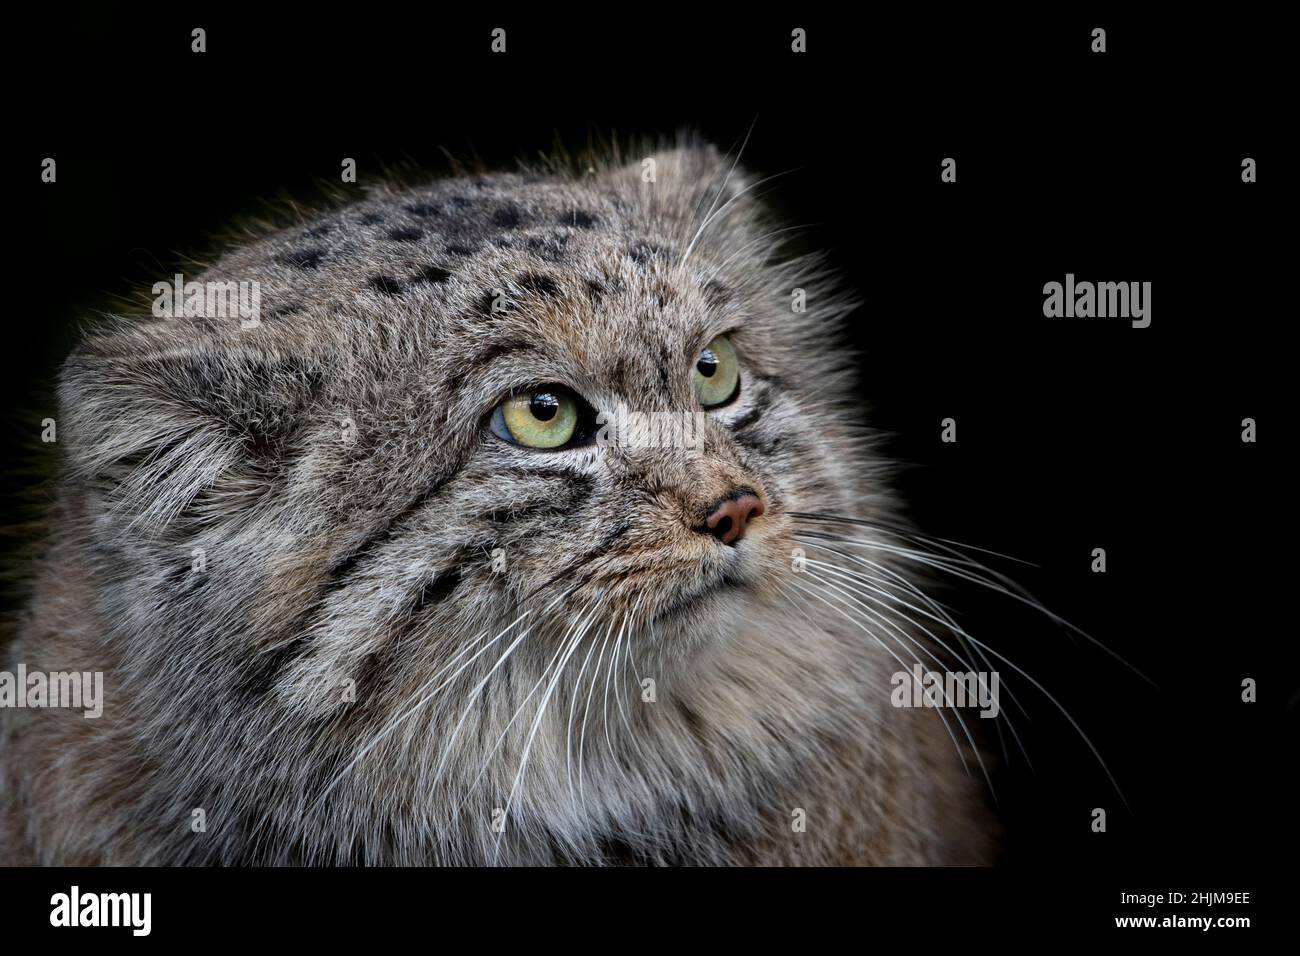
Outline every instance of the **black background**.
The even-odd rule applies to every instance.
[[[1023,558],[1037,566],[996,565],[1151,677],[1159,690],[1041,616],[980,593],[949,594],[967,627],[1048,686],[1094,741],[1129,799],[1127,810],[1085,745],[1048,701],[1005,670],[1002,676],[1030,713],[1012,712],[1034,768],[1016,754],[994,777],[1008,866],[1116,873],[1189,865],[1235,888],[1294,843],[1295,627],[1280,611],[1291,560],[1279,449],[1292,437],[1280,403],[1295,305],[1284,305],[1281,133],[1295,118],[1281,103],[1279,28],[1233,18],[1142,23],[1096,10],[1077,16],[918,13],[912,20],[804,10],[727,16],[628,4],[595,13],[449,15],[437,8],[135,13],[96,8],[49,11],[10,36],[26,63],[14,77],[8,182],[21,207],[10,228],[18,259],[3,354],[7,499],[32,488],[22,464],[51,451],[33,440],[52,408],[47,385],[79,327],[114,294],[173,273],[183,253],[207,251],[211,234],[275,196],[311,197],[316,181],[336,181],[342,156],[356,157],[362,180],[399,161],[443,168],[443,149],[498,169],[561,141],[696,129],[726,150],[753,128],[742,162],[759,176],[786,171],[767,197],[789,222],[809,225],[793,248],[825,248],[866,300],[850,321],[868,422],[891,433],[902,492],[923,531]],[[1152,282],[1152,325],[1044,318],[1042,286],[1070,272],[1080,279]],[[508,29],[508,54],[489,53],[490,29]],[[808,29],[808,54],[789,52],[791,27]],[[190,53],[191,27],[207,28],[208,53]],[[58,184],[39,182],[42,157],[58,160]],[[1108,52],[1090,53],[1092,27],[1108,28]],[[1259,421],[1259,443],[1240,442],[1242,418]],[[1241,183],[1241,160],[1258,160],[1260,183]],[[1242,678],[1258,679],[1260,702],[1240,701]],[[958,420],[958,443],[939,442],[942,418]],[[1108,833],[1090,832],[1092,808],[1108,809]],[[1090,573],[1092,548],[1107,549],[1108,573]],[[958,182],[940,183],[940,161],[957,159]]]

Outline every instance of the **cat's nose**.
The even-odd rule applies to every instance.
[[[743,537],[748,523],[764,513],[765,507],[759,498],[747,489],[743,489],[739,494],[735,493],[717,502],[710,510],[701,531],[711,535],[724,544],[733,545]]]

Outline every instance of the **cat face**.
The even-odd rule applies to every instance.
[[[202,278],[259,283],[263,317],[254,327],[205,316],[138,322],[95,335],[68,362],[60,385],[74,481],[81,492],[108,625],[119,638],[144,711],[162,716],[180,707],[295,728],[317,759],[311,782],[317,789],[351,760],[370,767],[362,746],[418,700],[428,704],[381,744],[382,764],[428,784],[450,764],[465,776],[482,763],[530,688],[571,703],[582,695],[579,661],[627,656],[635,631],[639,667],[661,677],[690,671],[771,620],[796,555],[789,512],[860,513],[873,487],[833,326],[847,308],[813,261],[773,265],[774,241],[746,177],[707,149],[656,155],[650,182],[641,163],[576,177],[493,177],[377,196],[232,252]],[[456,756],[432,744],[467,725]]]

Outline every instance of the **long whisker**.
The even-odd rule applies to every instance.
[[[318,806],[347,774],[359,764],[380,742],[388,737],[402,723],[408,719],[444,687],[453,680],[478,657],[499,640],[516,624],[529,613],[525,611],[466,661],[446,680],[423,698],[390,721],[343,769],[326,788],[314,804]],[[453,658],[451,662],[441,668],[422,686],[421,691],[431,684],[454,663],[457,658]]]
[[[967,670],[975,675],[981,689],[988,691],[986,673],[995,669],[979,648],[973,647],[961,637],[962,632],[954,631],[961,644],[981,659],[985,666],[984,672],[976,668],[965,658],[951,648],[927,627],[889,602],[873,596],[862,589],[883,594],[924,616],[933,617],[926,612],[874,586],[868,578],[824,562],[809,561],[813,564],[847,582],[848,589],[897,616],[926,635]],[[1027,764],[1032,768],[1032,763],[1009,715],[1001,712],[997,715],[1005,720]],[[1010,759],[1000,725],[995,717],[994,723],[1004,757]],[[904,632],[910,642],[923,649],[938,666],[944,666],[937,656]],[[1008,699],[1015,700],[1009,688],[1005,688]]]
[[[585,628],[571,640],[563,658],[558,665],[538,707],[537,714],[527,736],[520,760],[519,767],[503,810],[503,817],[508,821],[511,808],[527,768],[530,754],[539,728],[546,712],[547,706],[567,662],[580,644]],[[498,834],[494,856],[494,862],[499,852],[502,838],[505,832],[504,826]]]
[[[822,224],[814,222],[770,230],[744,243],[711,269],[705,282],[716,279],[724,269],[737,259],[766,243],[774,236],[794,231],[809,229]],[[815,259],[818,254],[814,253],[797,258],[801,259]],[[783,265],[788,267],[794,260],[784,260]],[[776,242],[773,246],[780,246]]]
[[[808,574],[814,581],[847,598],[871,617],[933,656],[934,655],[917,642],[901,628],[867,608],[861,601],[856,600],[850,591],[824,578],[813,574]],[[985,766],[977,744],[959,709],[954,706],[951,696],[944,687],[944,697],[968,742],[995,801],[996,797],[991,778]],[[920,666],[927,676],[935,672],[927,670],[923,662],[909,651],[913,659],[913,663]],[[910,670],[898,655],[892,655],[898,661],[905,671]],[[900,639],[899,646],[907,649]],[[850,620],[854,620],[851,616],[845,615]],[[856,622],[861,627],[861,622]]]
[[[579,802],[585,810],[584,777],[584,764],[585,738],[588,716],[593,695],[595,690],[597,677],[609,638],[609,632],[607,631],[597,656],[596,666],[583,710],[583,715],[580,728],[578,758],[578,788]]]
[[[971,643],[996,657],[1035,687],[1065,718],[1083,741],[1095,758],[1122,801],[1127,806],[1127,800],[1101,754],[1078,722],[1060,702],[1038,680],[997,650],[973,637],[968,632],[964,632],[966,637]],[[957,572],[952,566],[941,561],[937,563],[925,560],[934,556],[908,549],[892,547],[878,542],[864,541],[840,537],[835,537],[836,543],[894,553],[957,575]],[[975,576],[968,579],[1016,598],[1005,590]],[[860,519],[854,519],[845,523],[865,525],[879,532],[882,529]],[[1030,601],[1030,605],[1041,611],[1045,610],[1040,605]],[[1151,681],[1134,668],[1123,662],[1141,676]],[[1045,611],[1051,617],[1057,617]]]
[[[897,616],[923,633],[965,668],[974,671],[974,666],[957,651],[952,648],[925,625],[899,608],[907,608],[925,617],[937,620],[933,615],[890,592],[878,587],[877,583],[885,583],[881,579],[862,574],[827,562],[808,560],[808,565],[820,568],[846,583],[848,587],[863,598]],[[936,663],[940,663],[937,657],[931,654]],[[883,599],[875,595],[884,595]]]
[[[678,267],[684,267],[692,249],[707,225],[731,177],[734,173],[744,152],[757,121],[757,115],[755,115],[736,154],[731,166],[728,170],[711,203],[698,230],[688,245]]]
[[[873,631],[847,613],[834,602],[811,588],[792,578],[789,583],[807,596],[820,601],[860,629],[878,643],[905,671],[909,666]],[[968,775],[970,771],[956,737],[941,709],[936,711],[951,739],[961,762]]]
[[[840,538],[839,542],[849,546],[868,548],[896,554],[986,588],[1034,609],[1059,625],[1082,637],[1122,664],[1153,687],[1159,689],[1155,682],[1135,666],[1105,644],[1064,618],[1048,609],[1029,592],[1001,573],[954,551],[952,557],[874,541]],[[901,536],[880,524],[856,518],[840,517],[816,513],[792,512],[791,516],[798,519],[863,526],[883,535]]]
[[[542,675],[529,691],[502,730],[483,762],[478,772],[462,794],[461,798],[453,808],[453,818],[457,815],[502,748],[511,728],[546,677],[552,666],[558,659],[567,644],[569,635],[573,632],[582,616],[581,612],[573,620],[564,639],[559,642],[559,648],[543,670]],[[590,616],[594,617],[596,610],[592,609]]]
[[[614,674],[614,668],[624,636],[624,628],[621,624],[610,655],[609,662],[606,668],[606,678],[603,692],[602,709],[602,721],[608,752],[615,766],[619,766],[619,761],[615,752],[610,734],[608,720],[610,695],[610,684]],[[624,625],[626,621],[626,615],[624,615]]]
[[[890,591],[880,590],[875,584],[889,585],[878,576],[859,575],[847,569],[837,568],[838,572],[856,577],[865,587],[935,622],[950,631],[960,643],[978,658],[986,671],[995,670],[982,649],[969,643],[964,630],[940,607],[915,585],[883,566],[814,542],[797,535],[795,539],[812,547],[877,569],[888,574],[910,593],[938,613],[914,605]],[[976,670],[922,624],[889,604],[891,610],[928,635],[943,649],[972,671]],[[1009,715],[1001,715],[1005,720],[1022,754],[1032,769],[1032,763]],[[1027,713],[1010,689],[1006,688],[1007,698],[1027,717]],[[822,562],[813,562],[826,567],[836,567]],[[876,600],[872,603],[888,604],[884,601]],[[997,726],[999,737],[1001,742],[1001,728]],[[1005,757],[1005,742],[1002,742]]]
[[[630,726],[619,690],[620,684],[626,682],[628,671],[628,662],[637,613],[644,595],[640,595],[629,613],[630,625],[627,632],[623,653],[619,664],[620,670],[619,680],[615,681],[614,687],[617,707],[629,741],[635,739]]]
[[[568,716],[566,723],[566,775],[570,792],[570,801],[577,805],[576,792],[573,785],[572,733],[573,721],[576,711],[578,702],[581,697],[580,690],[586,669],[597,648],[597,642],[593,640],[574,680],[574,687],[572,691]]]
[[[762,178],[746,186],[729,199],[720,207],[709,215],[702,224],[684,254],[679,264],[679,269],[684,267],[696,243],[703,233],[712,222],[720,216],[734,203],[759,186],[793,172],[799,171],[797,167]]]

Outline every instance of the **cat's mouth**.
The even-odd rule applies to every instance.
[[[763,572],[772,559],[767,548],[757,535],[751,535],[742,547],[720,547],[703,558],[700,567],[704,574],[676,588],[665,588],[671,592],[653,614],[653,619],[660,622],[681,622],[693,616],[722,610],[724,617],[735,618],[744,611],[743,604],[760,598],[766,576]]]
[[[678,596],[663,606],[655,615],[656,620],[664,620],[685,616],[697,610],[714,597],[748,588],[748,583],[739,576],[729,571],[724,571],[713,581],[691,592]]]

